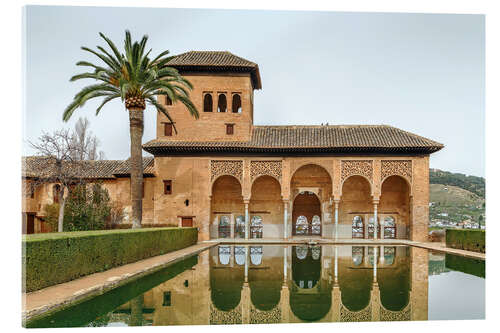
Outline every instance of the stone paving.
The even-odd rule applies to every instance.
[[[22,316],[23,322],[50,311],[93,297],[158,270],[168,265],[186,258],[203,251],[217,244],[215,243],[199,243],[187,248],[131,263],[102,272],[96,273],[74,280],[49,287],[29,293],[23,293],[23,309]]]

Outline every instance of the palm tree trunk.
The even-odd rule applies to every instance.
[[[143,124],[143,115],[144,109],[138,108],[129,108],[130,132],[130,137],[131,143],[130,147],[131,151],[130,162],[131,167],[130,172],[130,181],[132,213],[132,228],[141,228],[142,214],[142,195],[143,173],[142,148]]]

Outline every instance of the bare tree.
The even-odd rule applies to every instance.
[[[75,125],[75,128],[73,132],[72,138],[75,149],[73,158],[76,160],[100,160],[105,159],[104,152],[102,151],[98,151],[98,149],[100,142],[97,137],[93,135],[89,128],[90,127],[90,123],[86,117],[82,118],[80,117]]]

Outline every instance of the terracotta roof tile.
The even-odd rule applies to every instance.
[[[255,63],[235,55],[227,51],[190,51],[176,56],[166,64],[169,66],[176,68],[181,71],[205,71],[228,72],[232,71],[243,72],[247,72],[251,74],[253,84],[255,89],[261,89],[262,85],[258,65]]]
[[[89,160],[77,162],[82,166],[75,170],[75,177],[89,179],[111,179],[118,175],[119,176],[125,176],[130,174],[130,168],[128,160],[104,160],[88,161]],[[30,178],[35,177],[50,177],[54,171],[54,161],[41,156],[28,156],[26,157],[22,157],[22,177],[26,177]],[[146,175],[154,175],[154,157],[143,157],[144,173]],[[75,169],[73,164],[70,166]]]
[[[251,141],[233,141],[229,142],[217,141],[212,142],[190,141],[153,140],[143,145],[144,149],[153,154],[187,151],[218,151],[247,152],[339,152],[377,152],[386,153],[397,152],[420,153],[431,153],[444,148],[442,144],[406,131],[388,125],[337,125],[335,126],[254,126]]]

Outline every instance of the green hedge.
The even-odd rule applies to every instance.
[[[485,260],[481,260],[475,259],[454,255],[452,255],[447,253],[445,263],[446,268],[456,271],[459,271],[468,274],[474,275],[480,277],[485,278]]]
[[[110,230],[37,234],[23,236],[23,287],[23,291],[29,292],[72,280],[90,274],[137,261],[143,259],[163,254],[190,246],[197,243],[197,228],[150,228],[144,229]]]
[[[485,253],[485,231],[481,230],[475,230],[453,229],[446,229],[446,246],[453,248],[467,250],[477,252]]]

